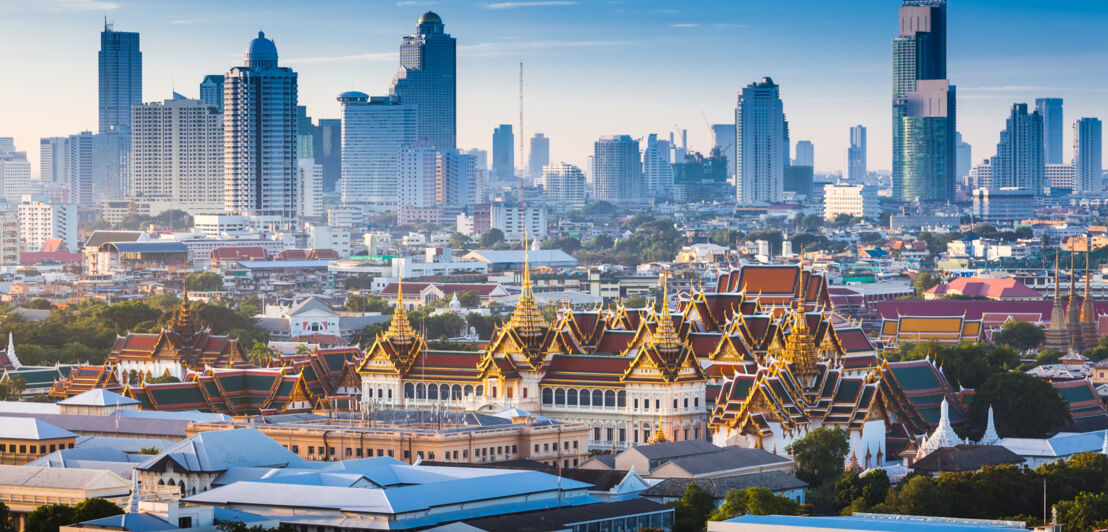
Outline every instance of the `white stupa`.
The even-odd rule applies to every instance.
[[[938,426],[932,434],[923,438],[916,456],[917,460],[941,448],[950,447],[954,447],[965,442],[956,433],[950,424],[949,415],[949,406],[945,396],[941,404],[941,414]]]

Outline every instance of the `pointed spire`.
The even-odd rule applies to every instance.
[[[6,355],[10,363],[14,369],[20,369],[22,365],[17,356],[15,350],[13,336],[12,332],[9,332],[8,346],[7,347]]]
[[[131,495],[129,501],[128,513],[136,514],[139,513],[139,507],[140,499],[139,486],[138,473],[137,469],[133,469],[131,476],[132,485],[131,490]]]
[[[1055,254],[1055,276],[1054,297],[1054,301],[1057,303],[1061,301],[1060,294],[1060,277],[1059,258],[1059,254]]]
[[[541,335],[543,330],[547,325],[533,295],[529,266],[528,237],[525,229],[525,234],[523,246],[523,257],[524,261],[523,268],[522,291],[515,310],[508,324],[509,327],[516,329],[518,333],[525,337],[536,337]]]
[[[977,443],[981,445],[996,445],[1000,440],[995,427],[993,406],[992,408],[991,404],[988,410],[987,426],[982,437]]]
[[[413,343],[415,336],[408,318],[407,319],[406,311],[403,300],[403,292],[402,277],[401,275],[398,282],[397,301],[389,327],[386,332],[386,336],[394,345],[408,345]]]
[[[1102,445],[1101,453],[1107,455],[1108,455],[1108,430],[1106,430],[1104,436],[1104,441]]]

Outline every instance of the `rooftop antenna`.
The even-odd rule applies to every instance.
[[[523,103],[524,99],[523,88],[523,62],[521,59],[519,69],[519,147],[519,159],[522,168],[526,160],[524,150],[524,110]],[[524,182],[524,172],[521,171],[521,199],[522,197],[522,189]]]

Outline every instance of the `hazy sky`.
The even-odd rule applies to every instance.
[[[890,167],[890,42],[896,30],[898,0],[663,1],[659,0],[441,1],[325,0],[0,0],[0,136],[16,136],[17,148],[28,151],[37,172],[39,138],[95,129],[97,122],[97,50],[105,13],[120,31],[140,31],[144,65],[144,101],[168,99],[172,89],[195,98],[202,77],[241,64],[243,50],[260,28],[276,41],[282,64],[299,72],[300,101],[314,118],[338,116],[337,93],[351,89],[385,95],[397,66],[400,36],[413,32],[419,15],[429,7],[442,16],[448,32],[458,39],[459,147],[491,148],[491,133],[496,124],[518,122],[518,62],[525,61],[525,128],[527,137],[539,130],[551,138],[551,158],[584,166],[597,136],[628,133],[636,138],[686,127],[691,149],[708,151],[710,139],[704,116],[711,123],[732,121],[737,89],[766,75],[779,83],[793,140],[813,140],[817,170],[841,170],[851,124],[868,126],[870,169]],[[1065,98],[1066,158],[1071,151],[1071,124],[1078,116],[1108,117],[1108,32],[1108,3],[1088,0],[950,0],[948,75],[958,88],[958,125],[977,160],[992,155],[1010,104],[1048,96]]]

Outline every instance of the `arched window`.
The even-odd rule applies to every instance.
[[[439,387],[433,384],[429,384],[427,388],[427,399],[435,400],[439,398]]]
[[[599,390],[592,390],[592,406],[603,406],[603,392]]]
[[[565,405],[565,390],[560,388],[555,391],[554,404],[559,405]]]
[[[164,479],[159,479],[158,484],[164,486],[165,484],[165,483]]]
[[[474,391],[474,389],[472,385],[466,385],[463,389],[463,395],[468,396],[473,395]]]
[[[479,385],[476,389],[476,395],[479,396],[483,396],[484,394],[484,390],[483,385]]]
[[[441,384],[439,392],[439,397],[445,400],[450,397],[450,386],[446,384]]]
[[[626,407],[626,391],[619,391],[617,394],[617,407]]]
[[[604,407],[614,407],[616,404],[615,392],[611,390],[607,390],[604,395]]]
[[[416,385],[416,399],[427,399],[426,391],[426,387],[424,383],[420,383]]]
[[[578,393],[576,389],[571,389],[567,391],[567,405],[573,406],[577,406],[578,402]]]
[[[547,387],[542,390],[542,404],[547,405],[553,404],[553,391]]]
[[[589,390],[580,390],[580,406],[590,406],[590,394]]]
[[[461,400],[463,396],[462,395],[462,389],[460,385],[454,384],[451,389],[451,399],[456,400]]]

